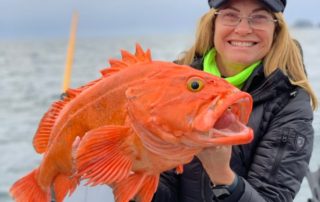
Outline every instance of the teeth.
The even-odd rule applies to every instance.
[[[243,42],[235,41],[231,41],[230,44],[234,46],[243,47],[249,47],[254,45],[254,42]]]

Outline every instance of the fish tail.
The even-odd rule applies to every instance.
[[[36,181],[37,177],[38,169],[34,169],[34,170],[22,178],[15,182],[9,191],[13,199],[17,202],[35,201],[40,202],[49,202],[51,199],[50,189],[49,188],[45,189],[38,184],[37,179]]]
[[[132,199],[135,199],[136,201],[143,202],[147,202],[151,201],[157,187],[159,179],[159,176],[155,176],[147,175],[143,173],[136,173],[129,176],[128,179],[120,181],[121,182],[115,183],[114,183],[113,187],[113,191],[115,199],[116,202],[126,202]]]
[[[79,177],[75,177],[63,174],[59,174],[55,179],[53,184],[56,201],[57,202],[62,202],[63,200],[69,192],[69,196],[72,194],[78,185],[80,180]]]

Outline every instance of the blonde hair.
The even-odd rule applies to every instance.
[[[316,95],[313,90],[308,79],[305,71],[303,62],[302,53],[300,47],[294,39],[290,36],[288,28],[286,24],[282,13],[274,13],[275,16],[278,21],[274,37],[274,41],[272,46],[270,50],[263,60],[264,68],[264,72],[267,77],[269,75],[278,68],[282,70],[289,78],[291,83],[300,87],[307,91],[311,98],[311,103],[314,110],[318,107],[318,103]],[[198,25],[195,41],[194,45],[188,50],[184,52],[178,60],[178,64],[191,64],[195,57],[199,55],[202,56],[207,52],[214,47],[214,37],[215,9],[210,9],[207,13],[202,16]]]

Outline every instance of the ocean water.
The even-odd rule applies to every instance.
[[[32,140],[40,119],[52,102],[60,97],[67,45],[67,39],[29,39],[27,40],[0,40],[0,87],[1,91],[0,104],[0,202],[12,202],[8,194],[8,190],[12,183],[35,167],[39,163],[41,156],[36,154],[32,146]],[[119,38],[115,37],[78,39],[76,44],[75,61],[73,66],[71,87],[76,87],[101,76],[98,71],[108,66],[108,58],[120,58],[120,48],[133,52],[135,43],[140,43],[143,48],[150,48],[154,59],[172,61],[192,43],[193,36],[174,36],[159,36]],[[320,30],[313,29],[311,30],[292,30],[293,36],[299,40],[303,48],[306,67],[312,84],[320,99],[320,87],[319,83],[320,73],[320,42],[318,38]],[[314,126],[316,135],[313,155],[310,164],[310,170],[316,170],[320,165],[320,151],[320,113],[318,110],[315,114]],[[304,202],[312,195],[305,179],[294,202]],[[102,191],[105,195],[104,201],[112,201],[111,191]],[[80,193],[75,195],[81,197]]]

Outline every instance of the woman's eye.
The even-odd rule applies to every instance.
[[[234,13],[225,13],[224,15],[225,17],[230,18],[237,19],[239,15],[238,15]]]
[[[252,19],[257,20],[266,20],[269,18],[267,16],[263,15],[255,15],[251,16]]]

